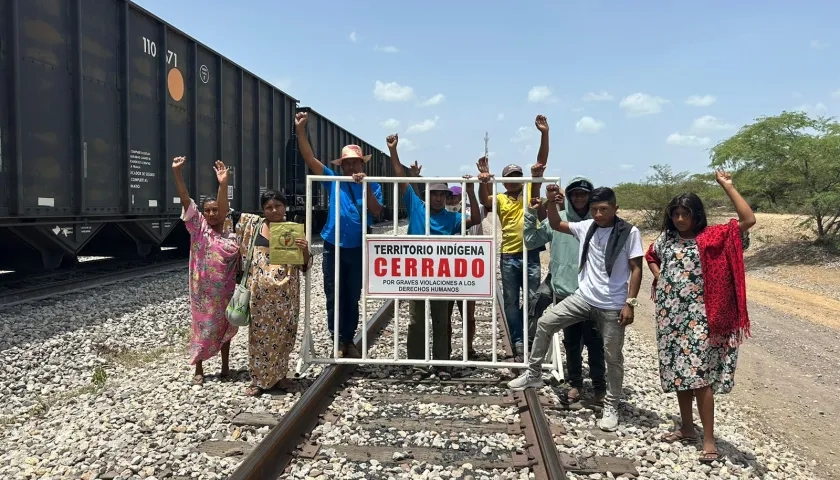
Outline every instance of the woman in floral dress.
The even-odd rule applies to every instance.
[[[300,276],[309,268],[311,260],[308,244],[305,239],[298,239],[294,242],[304,253],[304,265],[270,265],[270,223],[285,221],[286,197],[277,191],[269,190],[262,194],[260,200],[264,216],[261,228],[257,231],[260,219],[258,215],[234,212],[233,217],[236,234],[244,266],[253,235],[259,235],[256,240],[248,279],[246,284],[251,293],[250,306],[251,321],[249,335],[249,365],[252,382],[245,392],[250,396],[260,395],[264,391],[274,388],[285,389],[290,387],[291,383],[286,377],[290,356],[295,344],[300,302]]]
[[[708,463],[719,459],[714,436],[714,394],[724,394],[732,391],[739,346],[749,334],[749,320],[747,312],[742,237],[756,222],[755,216],[747,203],[736,190],[728,173],[718,171],[717,180],[734,205],[739,218],[722,225],[708,226],[703,203],[697,195],[688,193],[675,197],[666,209],[662,233],[650,247],[646,259],[654,277],[653,296],[656,306],[656,318],[661,384],[665,392],[676,391],[682,420],[681,428],[665,436],[665,442],[693,442],[697,439],[693,417],[693,402],[696,398],[704,435],[701,462]]]
[[[228,181],[228,168],[220,161],[216,161],[215,169],[219,183],[218,200],[211,197],[204,200],[201,213],[189,194],[181,172],[187,158],[182,156],[174,158],[172,166],[176,185],[183,209],[182,218],[190,235],[189,289],[192,320],[192,333],[189,346],[191,363],[195,365],[193,384],[202,384],[204,380],[203,361],[213,357],[221,351],[222,361],[220,377],[225,378],[229,376],[229,353],[230,341],[238,330],[226,320],[225,310],[234,289],[237,264],[238,243],[229,228],[225,228],[225,221],[228,211],[227,187]]]

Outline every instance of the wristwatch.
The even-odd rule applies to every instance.
[[[636,307],[639,306],[640,302],[636,299],[638,298],[628,298],[626,301],[626,303],[632,307]]]

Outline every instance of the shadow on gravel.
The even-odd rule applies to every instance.
[[[126,292],[133,284],[128,281],[79,292],[66,294],[52,299],[37,300],[31,303],[17,305],[7,308],[0,308],[0,352],[27,344],[43,343],[51,339],[78,330],[98,326],[106,322],[110,318],[115,319],[142,309],[146,306],[137,300],[141,296],[141,292]],[[165,273],[168,275],[178,273],[184,276],[184,289],[157,289],[154,294],[154,303],[164,303],[187,295],[187,268]],[[94,305],[97,297],[110,297],[109,309],[103,311]],[[89,304],[83,307],[78,304],[66,305],[67,301],[76,302],[83,297],[88,297]],[[113,298],[126,298],[118,303]]]
[[[637,407],[623,401],[620,408],[622,421],[633,424],[644,429],[649,429],[656,439],[668,432],[656,432],[660,423],[671,423],[676,427],[679,423],[679,415],[671,415],[665,418],[653,411]],[[745,452],[735,445],[720,437],[716,437],[716,443],[722,465],[727,460],[735,464],[753,468],[753,474],[761,478],[769,472],[764,465],[756,460],[751,452]],[[702,450],[702,440],[703,432],[702,427],[698,424],[697,428],[698,441],[693,445],[697,448],[698,456]],[[636,392],[625,390],[625,398],[631,397]],[[678,408],[674,400],[674,409]],[[646,417],[645,421],[640,417]]]

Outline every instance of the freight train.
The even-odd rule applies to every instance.
[[[354,143],[373,156],[367,167],[368,175],[391,175],[390,157],[314,110],[299,107],[299,101],[128,0],[4,0],[0,2],[0,270],[37,271],[75,264],[79,256],[146,257],[165,247],[187,248],[188,234],[179,219],[181,209],[170,166],[173,156],[186,155],[189,163],[184,175],[192,195],[199,200],[218,191],[212,164],[218,158],[232,167],[232,181],[227,193],[233,208],[249,212],[259,212],[258,198],[267,188],[283,191],[290,203],[289,220],[304,219],[306,167],[298,152],[294,131],[294,114],[302,109],[309,111],[308,134],[319,160],[338,158],[342,145]],[[316,223],[324,222],[328,198],[321,187],[313,200]],[[393,211],[392,195],[385,195],[387,216]]]

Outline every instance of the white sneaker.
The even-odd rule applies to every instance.
[[[537,377],[533,376],[527,371],[526,373],[509,382],[508,387],[512,390],[517,391],[521,391],[527,388],[539,388],[543,386],[543,381],[541,377]]]
[[[602,414],[602,418],[599,423],[599,428],[604,431],[611,432],[617,430],[619,423],[619,418],[617,408],[611,405],[605,405]]]

